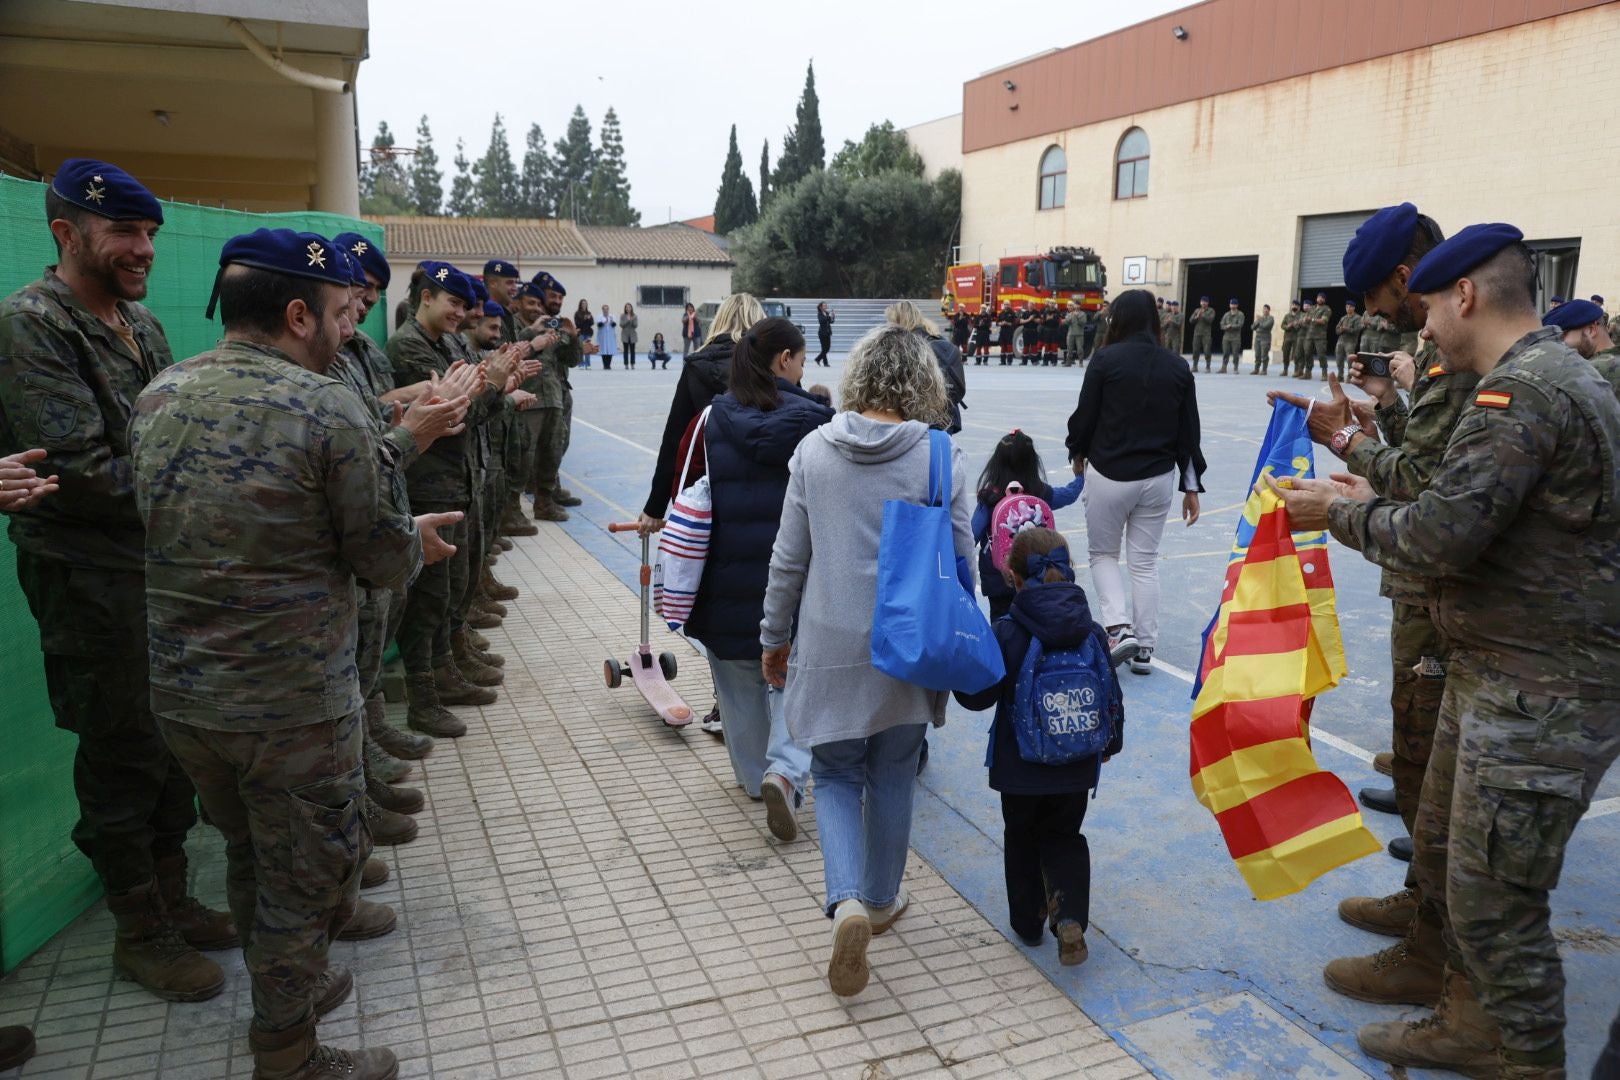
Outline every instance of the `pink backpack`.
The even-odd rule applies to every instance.
[[[1020,482],[1008,482],[1004,495],[991,511],[989,539],[992,563],[997,570],[1005,569],[1009,553],[1017,534],[1027,528],[1055,528],[1054,514],[1049,504],[1044,500],[1025,491]]]

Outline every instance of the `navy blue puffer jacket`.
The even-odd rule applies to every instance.
[[[713,531],[707,560],[686,632],[721,659],[758,659],[761,655],[760,630],[771,555],[778,529],[789,477],[788,463],[799,443],[807,434],[833,418],[833,411],[785,380],[777,379],[781,403],[769,412],[740,404],[729,392],[714,398],[704,435],[704,447],[713,500]]]

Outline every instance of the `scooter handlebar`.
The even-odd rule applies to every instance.
[[[625,523],[608,523],[607,530],[612,533],[635,531],[639,528],[639,523],[635,522],[629,522]]]

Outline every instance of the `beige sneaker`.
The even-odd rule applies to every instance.
[[[869,909],[873,936],[879,935],[887,931],[908,907],[910,898],[902,884],[897,894],[896,899],[886,907]]]
[[[761,786],[761,796],[766,808],[767,826],[774,837],[785,842],[790,842],[797,839],[798,833],[794,803],[794,789],[792,784],[778,774],[766,773]]]
[[[833,947],[828,969],[829,984],[834,993],[843,998],[860,993],[868,985],[870,973],[866,953],[872,934],[873,926],[867,909],[859,900],[849,899],[841,902],[836,908],[833,923]]]

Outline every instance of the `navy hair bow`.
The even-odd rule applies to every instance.
[[[1044,581],[1048,570],[1056,569],[1065,581],[1071,582],[1075,581],[1075,573],[1071,564],[1069,552],[1066,547],[1059,547],[1048,553],[1032,553],[1026,556],[1026,580],[1038,582]]]

